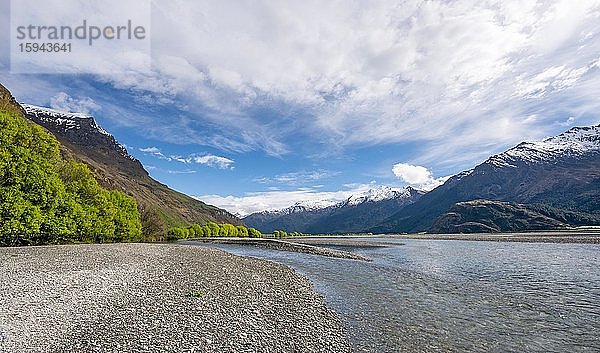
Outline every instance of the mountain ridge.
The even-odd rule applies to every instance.
[[[399,188],[394,188],[386,186],[376,187],[361,193],[350,196],[344,200],[325,207],[305,207],[300,202],[283,209],[257,212],[242,218],[247,225],[258,229],[264,232],[271,232],[278,229],[307,233],[346,233],[359,232],[364,229],[364,223],[370,224],[412,202],[420,197],[424,192],[411,187]]]
[[[144,223],[149,226],[144,231],[154,233],[166,233],[167,228],[195,223],[201,224],[211,221],[219,223],[244,224],[239,219],[223,209],[212,206],[171,189],[167,186],[151,178],[140,162],[128,153],[127,149],[97,123],[93,117],[86,114],[62,112],[57,110],[26,104],[22,104],[21,108],[28,119],[52,133],[61,143],[61,153],[65,158],[78,160],[88,165],[99,183],[104,187],[111,190],[120,190],[134,197],[138,202]]]

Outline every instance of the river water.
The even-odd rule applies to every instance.
[[[364,262],[235,245],[212,245],[235,254],[262,258],[288,265],[309,278],[328,303],[338,314],[348,333],[354,352],[600,352],[600,245],[496,242],[446,240],[396,240],[367,238],[368,242],[379,241],[395,241],[403,245],[383,247],[354,246],[343,249],[370,257],[374,262]]]

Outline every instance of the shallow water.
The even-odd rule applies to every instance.
[[[600,246],[588,244],[565,244],[427,240],[401,239],[400,246],[343,248],[373,258],[371,263],[234,245],[211,245],[235,254],[264,258],[288,265],[309,278],[328,303],[339,315],[348,333],[355,352],[600,352]]]

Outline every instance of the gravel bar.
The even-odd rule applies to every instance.
[[[254,238],[234,238],[220,237],[208,238],[199,238],[191,239],[188,241],[183,241],[184,244],[190,242],[197,242],[225,244],[247,245],[261,247],[274,250],[286,251],[304,253],[329,257],[366,261],[372,261],[371,259],[365,256],[345,251],[337,250],[311,245],[298,242],[286,241],[276,239]]]
[[[285,266],[264,260],[235,256],[213,248],[175,244],[105,244],[7,248],[0,248],[0,352],[210,352],[349,352],[345,331],[335,313],[326,307],[322,298],[315,293],[309,281]]]

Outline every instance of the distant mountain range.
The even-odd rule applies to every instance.
[[[95,177],[104,188],[120,190],[132,196],[137,200],[141,213],[145,233],[158,233],[165,232],[166,228],[194,223],[203,224],[208,221],[241,225],[241,220],[224,210],[204,203],[173,190],[150,177],[140,162],[129,154],[124,146],[118,143],[113,136],[96,123],[93,117],[83,114],[73,114],[27,104],[21,104],[25,116],[33,122],[45,128],[57,138],[61,145],[61,153],[67,159],[73,159],[83,162],[89,166]]]
[[[411,187],[401,188],[393,188],[385,186],[371,189],[366,192],[351,196],[347,199],[337,204],[325,203],[298,203],[282,210],[257,212],[242,219],[250,227],[257,228],[264,232],[269,232],[280,229],[293,232],[316,233],[350,233],[361,232],[382,222],[404,207],[417,201],[425,192]]]
[[[253,214],[244,218],[245,222],[261,230],[286,229],[315,233],[337,233],[360,232],[387,233],[420,232],[491,232],[525,230],[556,229],[572,226],[600,224],[600,125],[587,127],[575,127],[557,136],[537,142],[524,142],[502,153],[492,156],[488,160],[472,169],[453,176],[442,185],[427,193],[411,189],[392,196],[388,194],[381,198],[354,197],[340,204],[321,209],[304,210],[297,207],[292,212],[288,209],[282,211]],[[354,206],[351,199],[357,200]]]
[[[363,232],[382,233],[427,232],[437,233],[523,231],[600,224],[600,125],[586,127],[575,127],[559,135],[537,142],[524,142],[502,153],[493,156],[474,168],[451,177],[442,185],[427,193],[410,187],[402,188],[378,187],[335,204],[328,201],[296,204],[283,210],[258,212],[245,217],[243,222],[266,233],[278,229],[308,233],[352,233]],[[112,135],[100,127],[92,117],[82,114],[67,113],[26,104],[18,105],[7,90],[0,86],[0,90],[6,97],[1,103],[5,109],[16,109],[31,121],[45,128],[60,140],[63,158],[81,161],[88,165],[96,178],[104,188],[121,190],[138,200],[145,233],[162,232],[168,227],[210,221],[221,223],[242,224],[241,220],[223,209],[211,206],[175,191],[151,178],[138,160],[128,154],[127,149],[116,141]]]
[[[429,230],[436,220],[457,203],[475,200],[501,201],[529,205],[544,205],[565,211],[582,213],[584,218],[588,215],[593,219],[600,211],[600,126],[575,127],[559,135],[540,142],[525,142],[500,154],[493,156],[473,169],[450,178],[447,182],[423,196],[418,202],[400,211],[378,226],[370,229],[374,232],[416,232]],[[460,209],[466,213],[466,204]],[[510,230],[501,226],[500,231]],[[460,218],[455,218],[455,222],[460,222]],[[547,228],[556,228],[557,225]]]

